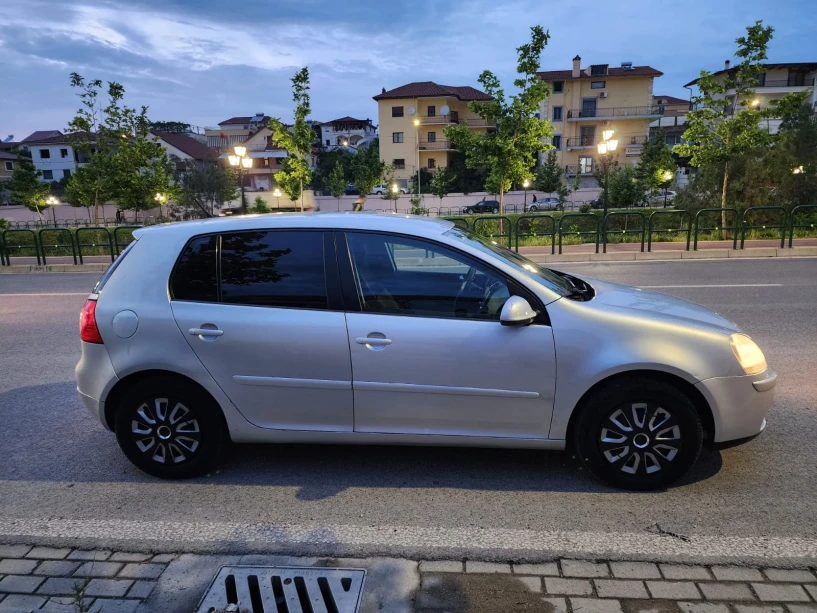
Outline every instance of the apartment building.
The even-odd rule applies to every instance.
[[[551,93],[542,103],[541,118],[550,120],[553,133],[551,141],[556,150],[559,162],[565,169],[566,177],[582,176],[582,186],[596,186],[592,176],[599,153],[598,146],[605,138],[616,142],[616,148],[611,153],[621,166],[638,164],[643,144],[648,137],[650,123],[664,115],[664,106],[655,103],[653,95],[653,80],[664,74],[649,66],[634,66],[628,62],[612,68],[607,64],[597,64],[581,68],[581,57],[577,55],[573,60],[572,69],[540,72],[538,76],[549,84]]]
[[[495,128],[495,124],[479,117],[468,108],[468,102],[492,100],[490,96],[470,86],[447,86],[428,81],[411,83],[389,90],[383,89],[381,93],[372,98],[378,103],[381,160],[396,167],[395,178],[402,187],[407,187],[409,178],[416,175],[419,167],[434,172],[437,168],[446,167],[455,151],[453,144],[446,139],[443,129],[448,125],[464,123],[476,131],[485,132]]]
[[[356,147],[360,142],[373,137],[376,133],[376,129],[370,118],[362,119],[357,119],[350,116],[346,116],[331,121],[318,124],[321,131],[321,142],[324,147],[347,146]]]
[[[78,150],[72,145],[78,135],[66,135],[58,131],[50,131],[36,131],[21,141],[20,146],[29,150],[35,167],[42,172],[41,181],[46,182],[57,181],[71,176],[78,165],[88,162],[91,155],[87,152]]]
[[[801,62],[799,63],[762,63],[765,72],[758,77],[758,84],[751,86],[755,93],[750,100],[744,100],[748,105],[760,109],[770,106],[773,100],[778,100],[788,93],[810,91],[808,103],[817,111],[817,88],[814,87],[817,76],[817,62]],[[733,113],[741,108],[741,97],[734,88],[727,90],[723,96],[725,100],[724,105],[728,111]],[[729,76],[735,78],[739,67],[733,66],[727,59],[723,69],[713,73],[713,77],[721,83]],[[773,134],[777,132],[781,123],[778,119],[764,120],[763,125]],[[695,79],[683,86],[689,88],[697,85],[699,79]]]
[[[240,145],[251,135],[267,125],[271,118],[263,113],[257,113],[253,116],[242,116],[229,118],[219,123],[217,127],[208,127],[204,130],[207,146],[221,153],[230,150],[236,145]]]

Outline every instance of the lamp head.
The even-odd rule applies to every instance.
[[[237,155],[229,155],[228,158],[229,162],[231,166],[235,167],[239,166],[241,157]]]
[[[242,157],[241,161],[243,168],[247,169],[252,168],[253,163],[252,158],[246,157]]]
[[[236,155],[240,157],[244,157],[246,153],[246,148],[247,147],[238,145],[234,147],[234,151]]]
[[[598,152],[601,156],[606,154],[608,150],[607,143],[603,142],[599,142],[597,146]]]

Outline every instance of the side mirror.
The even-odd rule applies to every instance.
[[[528,301],[519,296],[511,296],[505,303],[502,308],[500,316],[500,323],[505,326],[525,326],[530,324],[535,320],[537,313],[533,310]]]

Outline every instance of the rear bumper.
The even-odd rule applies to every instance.
[[[81,342],[81,358],[75,369],[75,374],[77,382],[77,390],[83,404],[92,416],[108,429],[104,409],[104,400],[110,390],[118,380],[106,348],[103,344],[96,344]]]
[[[699,382],[696,386],[707,399],[712,410],[715,427],[714,442],[716,446],[720,443],[734,442],[738,445],[744,438],[749,440],[762,432],[766,425],[765,417],[773,402],[777,376],[771,368],[758,375],[714,378]]]

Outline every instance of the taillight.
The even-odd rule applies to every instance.
[[[85,303],[80,314],[80,337],[83,342],[99,344],[103,343],[102,339],[97,326],[95,316],[95,312],[97,301],[88,299]]]

